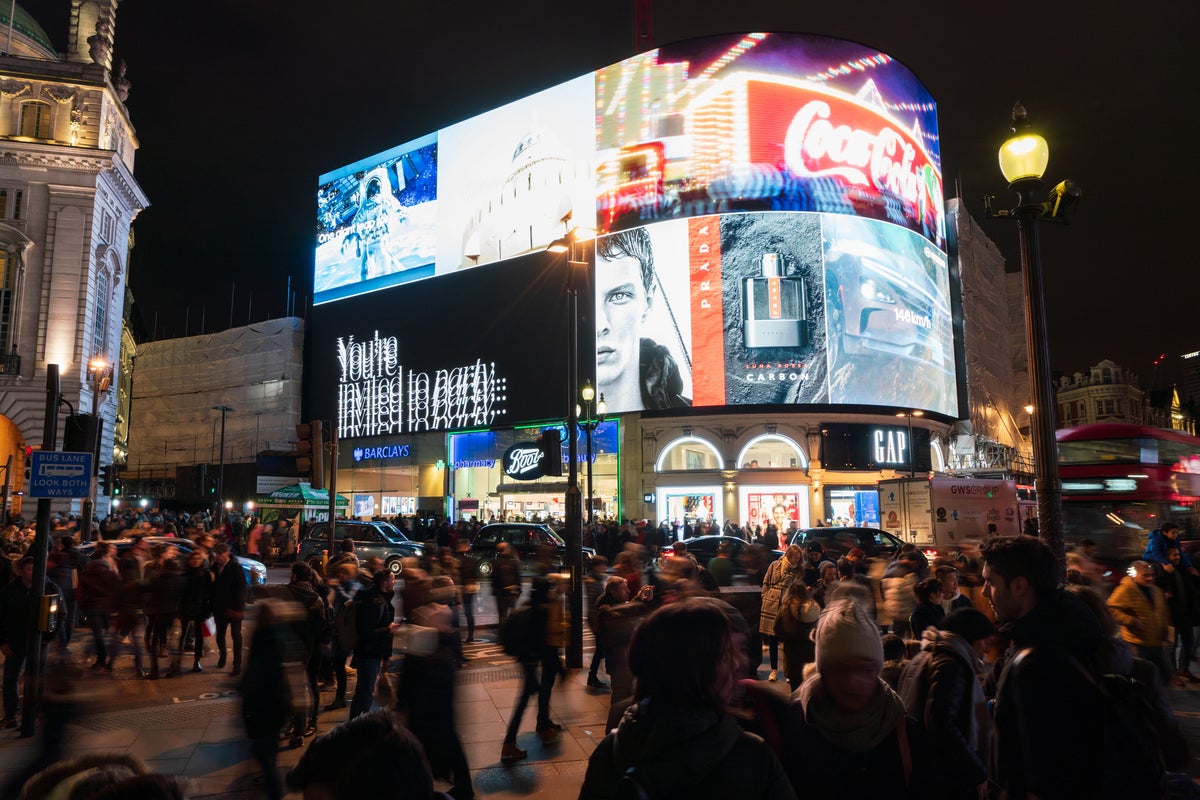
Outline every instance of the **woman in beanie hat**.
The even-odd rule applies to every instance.
[[[788,731],[788,747],[793,757],[784,761],[794,786],[804,786],[806,797],[837,797],[844,800],[924,796],[926,753],[923,733],[915,720],[907,718],[901,698],[879,677],[883,662],[883,648],[878,626],[859,605],[846,599],[830,603],[816,625],[816,671],[795,693],[793,729]]]

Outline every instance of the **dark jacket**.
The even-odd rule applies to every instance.
[[[1072,656],[1095,674],[1110,673],[1113,643],[1105,640],[1097,617],[1079,600],[1063,592],[1042,601],[1027,615],[1001,629],[1012,641],[997,683],[993,718],[992,777],[1013,800],[1035,795],[1042,800],[1100,796],[1102,771],[1095,766],[1096,754],[1103,753],[1103,720],[1094,687],[1078,675],[1071,661]],[[1070,720],[1071,735],[1063,735],[1063,720]]]
[[[626,712],[616,732],[607,736],[591,755],[579,800],[638,797],[638,786],[651,798],[686,798],[694,800],[738,798],[742,800],[793,800],[796,796],[777,758],[759,737],[743,731],[734,717],[724,712],[654,707],[653,701],[644,701]]]
[[[173,617],[179,615],[186,579],[183,573],[176,564],[164,565],[149,587],[148,598],[146,609],[147,615],[157,615]]]
[[[514,598],[518,595],[521,584],[520,565],[518,558],[511,554],[498,554],[493,562],[492,587],[494,596],[499,596],[511,587],[515,586],[518,590],[516,595],[509,593],[510,597]]]
[[[285,588],[294,602],[298,604],[303,611],[304,621],[299,630],[307,653],[312,654],[317,646],[323,642],[330,627],[328,607],[324,598],[309,581],[297,581],[288,584]]]
[[[1195,626],[1200,620],[1200,609],[1197,604],[1200,599],[1197,578],[1184,568],[1177,568],[1170,571],[1162,571],[1154,581],[1164,593],[1172,622],[1176,627],[1187,626]]]
[[[186,567],[184,574],[185,583],[181,599],[180,616],[186,620],[204,619],[212,613],[212,597],[213,573],[209,567],[203,565],[199,567]]]
[[[0,645],[7,645],[17,652],[25,652],[28,646],[29,618],[31,607],[38,602],[39,595],[18,578],[6,587],[2,594],[3,606],[0,610]]]
[[[304,709],[305,693],[303,683],[305,657],[303,644],[297,633],[300,613],[290,611],[271,624],[261,624],[256,627],[252,637],[244,675],[240,687],[243,700],[243,718],[248,736],[252,739],[274,738],[296,708]]]
[[[212,588],[212,607],[214,616],[220,618],[226,617],[227,612],[244,613],[249,591],[249,586],[244,572],[239,563],[232,556],[223,569],[215,564],[212,569],[214,577]]]
[[[660,345],[651,339],[643,338],[640,342],[639,372],[641,393],[644,409],[659,409],[690,406],[692,402],[682,396],[683,382],[681,372],[667,347]]]
[[[910,627],[913,637],[919,638],[922,632],[931,627],[937,628],[945,616],[945,612],[941,605],[928,602],[920,602],[914,608],[910,617]]]
[[[102,559],[91,559],[80,575],[78,595],[80,606],[84,613],[110,613],[115,611],[121,586],[118,574]]]
[[[396,617],[391,594],[384,595],[376,586],[369,586],[356,594],[356,624],[358,639],[354,652],[355,658],[381,659],[390,657],[393,644],[393,637],[390,626]]]

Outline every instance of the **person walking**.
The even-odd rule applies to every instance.
[[[297,706],[303,711],[305,690],[304,679],[305,650],[296,629],[304,624],[304,613],[295,603],[274,598],[266,598],[256,603],[257,614],[246,665],[246,670],[240,684],[243,722],[251,745],[251,750],[262,771],[258,784],[270,800],[282,800],[284,792],[277,765],[280,729],[291,719]]]
[[[243,649],[243,636],[242,625],[249,592],[249,585],[242,567],[233,559],[228,544],[220,543],[213,547],[214,557],[212,595],[212,609],[215,622],[218,657],[217,669],[225,668],[227,661],[226,631],[230,632],[232,640],[233,660],[231,675],[238,676],[241,672]]]
[[[6,729],[17,727],[17,712],[20,699],[18,688],[19,679],[24,669],[29,648],[39,646],[41,635],[30,631],[30,613],[42,594],[34,589],[34,557],[26,556],[19,561],[16,570],[17,578],[0,592],[3,604],[0,608],[0,652],[4,657],[3,684],[2,690],[4,713],[0,726]],[[56,592],[57,588],[48,579],[45,584],[47,592]]]
[[[305,669],[307,685],[307,703],[295,702],[292,735],[292,739],[312,737],[317,731],[317,720],[319,709],[318,671],[320,664],[322,647],[332,641],[331,614],[314,570],[306,563],[296,562],[291,565],[290,582],[284,587],[285,594],[303,610],[304,621],[299,630],[305,651]]]
[[[109,542],[97,541],[92,556],[88,561],[80,576],[79,603],[85,619],[92,633],[95,653],[95,660],[91,667],[93,671],[105,670],[111,673],[112,667],[109,650],[109,641],[112,614],[116,611],[121,586],[117,567],[111,555],[113,548]]]
[[[393,601],[395,586],[395,575],[387,569],[374,572],[372,585],[360,591],[356,597],[356,614],[355,619],[358,638],[354,651],[354,659],[357,666],[356,688],[350,707],[350,719],[370,711],[377,680],[391,655],[393,635],[400,625],[395,620]]]
[[[496,602],[500,628],[503,628],[505,621],[521,594],[520,562],[512,552],[507,542],[499,542],[496,547],[496,556],[493,562],[492,591]]]
[[[528,646],[521,660],[524,671],[523,686],[507,728],[501,751],[501,762],[509,762],[527,757],[527,751],[517,746],[517,733],[530,697],[538,694],[537,731],[544,745],[552,745],[560,741],[562,728],[550,719],[550,702],[554,681],[563,671],[558,649],[565,637],[565,618],[561,601],[562,587],[554,577],[545,576],[534,579],[529,602],[530,611],[525,620],[526,628],[523,633]]]
[[[1195,577],[1180,566],[1181,554],[1177,547],[1168,550],[1168,563],[1156,580],[1156,584],[1163,592],[1174,628],[1176,656],[1174,678],[1176,685],[1182,686],[1188,683],[1200,683],[1200,677],[1189,671],[1195,652],[1195,627],[1200,621],[1200,588]]]
[[[202,550],[196,549],[189,554],[184,572],[184,583],[180,606],[180,616],[181,628],[178,648],[181,655],[190,642],[193,652],[193,664],[190,670],[195,673],[202,672],[201,661],[203,657],[204,623],[212,613],[212,599],[213,573],[209,566],[207,557]]]
[[[794,581],[803,580],[803,561],[800,547],[796,545],[789,545],[783,556],[770,564],[763,580],[759,628],[760,634],[766,637],[769,650],[770,671],[768,680],[773,682],[777,680],[778,672],[778,641],[775,635],[775,622],[785,594]]]
[[[160,650],[165,649],[173,627],[180,615],[186,580],[175,558],[163,561],[149,588],[149,598],[147,607],[151,636],[148,646],[148,652],[151,666],[148,678],[155,681],[160,677],[159,666]],[[177,647],[169,656],[169,666],[165,677],[172,678],[181,675],[180,664],[181,651]]]
[[[811,595],[811,590],[801,581],[793,581],[785,596],[775,623],[775,636],[783,645],[785,672],[791,690],[795,691],[803,681],[804,665],[815,661],[815,645],[811,637],[821,613],[821,608]]]
[[[141,631],[146,598],[146,588],[144,570],[150,556],[149,548],[141,535],[133,538],[133,544],[119,560],[119,570],[121,585],[118,603],[116,635],[114,639],[114,661],[121,641],[127,637],[133,652],[135,673],[138,678],[147,678],[143,662],[143,636]]]
[[[346,604],[353,603],[363,584],[358,579],[358,570],[349,564],[343,564],[337,568],[333,579],[328,582],[331,592],[331,603],[334,619],[338,618]],[[346,699],[348,678],[347,660],[351,654],[350,650],[346,649],[335,631],[330,645],[332,670],[335,681],[335,698],[324,708],[327,712],[347,707]]]
[[[460,539],[457,545],[457,557],[459,564],[459,571],[461,582],[461,602],[466,623],[467,635],[465,641],[471,643],[475,641],[475,604],[479,595],[478,559],[471,554],[469,541]]]
[[[1163,646],[1167,639],[1167,630],[1171,623],[1169,612],[1161,589],[1154,584],[1155,577],[1153,568],[1148,562],[1139,560],[1132,563],[1129,573],[1113,591],[1106,602],[1110,612],[1120,628],[1120,637],[1135,655],[1152,663],[1158,668],[1165,683],[1172,679],[1171,670],[1167,664]]]

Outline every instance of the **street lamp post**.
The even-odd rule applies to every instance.
[[[81,541],[86,543],[92,541],[92,521],[95,511],[97,488],[96,476],[100,468],[99,459],[100,442],[103,428],[99,415],[101,394],[108,390],[111,381],[108,370],[110,366],[104,357],[97,356],[88,363],[88,374],[92,389],[92,416],[95,426],[97,439],[93,454],[93,469],[89,481],[89,489],[81,510],[82,526],[80,533]]]
[[[219,465],[216,502],[217,506],[218,525],[223,525],[226,511],[223,495],[223,481],[225,461],[225,433],[226,415],[236,410],[228,405],[218,405],[211,408],[221,411],[221,424],[219,454]]]
[[[595,391],[590,380],[586,380],[581,392],[581,396],[583,400],[582,418],[578,423],[585,433],[586,447],[587,521],[590,526],[594,523],[593,498],[593,470],[592,466],[593,454],[593,433],[604,420],[607,411],[603,393],[593,405],[595,398]],[[580,417],[581,410],[577,405],[576,410],[576,417]]]
[[[1055,401],[1049,366],[1049,354],[1038,225],[1040,220],[1066,223],[1082,193],[1073,181],[1063,181],[1053,188],[1047,201],[1038,201],[1043,185],[1042,179],[1050,156],[1046,139],[1029,130],[1026,110],[1018,102],[1012,109],[1012,135],[1000,146],[999,159],[1001,172],[1018,198],[1017,208],[993,212],[990,198],[985,198],[985,209],[989,216],[1015,219],[1018,227],[1021,264],[1024,281],[1026,334],[1033,405],[1031,435],[1035,465],[1035,486],[1038,497],[1038,534],[1055,555],[1059,563],[1060,578],[1065,577],[1065,554],[1062,521],[1062,505],[1053,410]]]
[[[913,441],[912,432],[912,416],[923,416],[924,412],[919,410],[912,411],[900,412],[895,415],[898,417],[904,417],[907,421],[907,434],[906,447],[908,451],[908,455],[910,478],[915,476]]]

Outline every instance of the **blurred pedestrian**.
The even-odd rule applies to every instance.
[[[783,645],[785,672],[791,690],[795,691],[803,681],[804,666],[815,661],[815,646],[812,636],[822,609],[811,595],[811,590],[801,581],[794,581],[788,589],[775,623],[775,636]]]
[[[384,569],[374,573],[372,585],[360,590],[355,599],[357,641],[354,651],[354,661],[357,669],[356,688],[349,711],[351,719],[370,711],[373,700],[375,685],[391,654],[393,635],[399,624],[395,622],[395,610],[393,603],[396,576],[389,570]]]
[[[522,632],[529,646],[522,660],[524,679],[521,691],[506,730],[501,753],[501,761],[513,761],[527,757],[527,751],[517,746],[517,734],[530,697],[537,693],[538,702],[536,730],[544,745],[553,745],[561,739],[562,726],[554,722],[550,716],[551,696],[554,680],[564,673],[558,649],[565,644],[566,618],[561,599],[562,587],[558,580],[550,575],[534,579],[529,600],[530,613],[525,618],[526,629]]]
[[[695,800],[731,798],[786,800],[796,797],[777,758],[760,738],[742,731],[736,718],[727,709],[732,704],[737,676],[743,672],[742,655],[733,642],[729,620],[716,604],[705,599],[687,599],[665,606],[649,616],[634,635],[629,654],[631,667],[637,679],[635,701],[615,732],[608,735],[591,754],[579,800],[604,800],[615,798],[685,797]]]
[[[244,572],[239,563],[233,559],[228,545],[223,543],[213,546],[214,557],[212,593],[212,609],[215,622],[218,657],[217,669],[225,668],[227,661],[226,631],[230,632],[232,639],[233,659],[232,676],[240,675],[243,651],[243,641],[242,624],[249,592],[249,585]]]
[[[776,681],[778,673],[778,641],[775,635],[775,622],[785,594],[794,581],[802,580],[803,564],[800,547],[796,545],[789,545],[783,556],[773,562],[768,569],[762,583],[762,595],[760,611],[759,633],[765,637],[768,645],[770,666],[769,681]]]
[[[504,623],[521,594],[520,562],[512,552],[507,542],[501,542],[496,545],[496,556],[492,565],[493,569],[491,582],[493,595],[496,603],[499,620],[499,626],[503,628]]]
[[[208,564],[208,559],[202,550],[196,549],[189,554],[184,572],[184,583],[180,606],[180,619],[181,627],[179,645],[181,655],[190,642],[193,652],[192,672],[202,672],[201,662],[204,651],[204,627],[212,612],[212,598],[213,574]]]
[[[186,578],[173,558],[163,561],[149,588],[147,608],[148,624],[151,630],[148,652],[151,664],[149,678],[155,680],[159,678],[159,652],[167,646],[173,627],[180,617],[183,596],[186,584]],[[171,679],[180,675],[180,649],[175,647],[169,657],[169,665],[166,676]]]
[[[26,556],[17,563],[17,578],[0,592],[0,654],[4,655],[3,694],[4,717],[0,724],[4,728],[17,728],[17,715],[19,699],[18,685],[30,648],[39,646],[42,639],[41,634],[30,630],[30,615],[43,593],[34,589],[34,557]],[[56,592],[57,588],[47,579],[45,586],[46,593]]]
[[[294,602],[272,598],[265,598],[256,603],[257,615],[244,675],[240,684],[243,701],[243,720],[254,757],[262,770],[261,787],[270,800],[281,800],[284,792],[277,765],[280,729],[293,717],[298,706],[303,714],[306,692],[304,667],[306,654],[297,629],[304,624],[304,611]]]
[[[467,635],[465,641],[471,643],[475,641],[475,605],[479,596],[478,560],[471,552],[471,543],[467,540],[461,538],[457,545],[457,559],[459,563],[462,608],[466,623]]]
[[[91,667],[94,671],[105,670],[111,672],[112,666],[109,654],[109,643],[111,616],[116,610],[121,586],[116,564],[111,554],[114,547],[107,541],[97,541],[92,554],[80,577],[79,602],[84,618],[92,632],[95,660]]]
[[[1120,637],[1135,655],[1152,663],[1159,668],[1164,683],[1171,681],[1171,671],[1165,659],[1164,646],[1171,620],[1162,591],[1154,582],[1155,577],[1153,568],[1148,562],[1139,560],[1132,563],[1126,575],[1108,598],[1107,605],[1115,620],[1120,627]]]
[[[1180,686],[1190,683],[1200,683],[1200,677],[1191,672],[1190,668],[1195,656],[1195,627],[1200,621],[1200,588],[1196,578],[1180,566],[1181,553],[1178,548],[1169,548],[1168,553],[1168,563],[1156,580],[1156,585],[1163,591],[1175,632],[1174,646],[1176,651],[1174,679],[1176,684]]]
[[[943,593],[942,583],[935,577],[918,582],[913,588],[914,595],[917,602],[910,615],[909,628],[914,638],[920,638],[927,628],[937,628],[945,614],[941,604]]]
[[[331,592],[331,604],[334,618],[336,621],[347,603],[353,603],[363,584],[358,580],[358,571],[349,563],[339,566],[334,573],[334,578],[328,582]],[[332,670],[335,682],[335,698],[324,708],[327,712],[347,707],[346,701],[348,680],[347,660],[352,653],[352,648],[347,649],[342,643],[341,638],[335,629],[331,644],[331,658]]]

